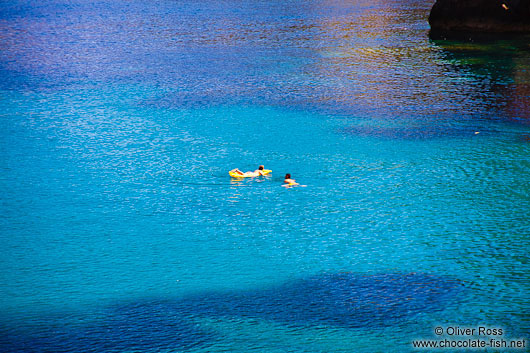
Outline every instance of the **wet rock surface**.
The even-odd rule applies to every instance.
[[[530,32],[530,0],[467,0],[463,1],[455,0],[437,0],[432,9],[429,17],[429,21],[432,31],[436,32],[455,31],[485,32],[502,33],[526,33]]]

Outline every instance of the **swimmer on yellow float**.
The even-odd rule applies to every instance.
[[[229,170],[229,175],[233,177],[239,178],[252,177],[262,176],[271,173],[271,170],[266,170],[263,165],[260,165],[258,169],[253,172],[250,171],[245,173],[236,168],[230,171]]]

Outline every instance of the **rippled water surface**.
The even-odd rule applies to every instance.
[[[530,272],[528,250],[530,246],[530,49],[530,37],[430,39],[427,18],[432,3],[421,1],[231,1],[37,1],[0,2],[0,350],[4,352],[180,352],[411,352],[413,339],[436,338],[432,328],[450,326],[503,328],[507,340],[530,337]],[[240,180],[229,178],[229,169],[254,170],[260,163],[273,170],[271,176]],[[305,187],[281,188],[286,172]]]

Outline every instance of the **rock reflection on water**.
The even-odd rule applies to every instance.
[[[470,36],[462,35],[448,39],[434,38],[433,42],[443,50],[444,59],[457,71],[464,75],[469,74],[477,83],[472,93],[472,99],[481,100],[497,112],[494,117],[524,124],[530,124],[530,44],[530,36],[526,35],[509,36],[489,35],[483,35]]]
[[[227,104],[273,105],[293,109],[311,110],[348,119],[347,134],[410,139],[468,135],[479,129],[484,132],[490,120],[527,121],[529,113],[528,92],[529,88],[528,65],[530,57],[527,38],[490,42],[430,39],[427,19],[431,4],[418,1],[385,3],[360,1],[341,3],[326,1],[315,1],[288,8],[281,3],[271,2],[262,5],[258,12],[248,9],[250,22],[216,7],[216,17],[188,23],[186,18],[175,28],[174,35],[162,39],[173,50],[167,53],[178,70],[168,70],[178,90],[170,87],[164,92],[139,104],[167,108],[191,108]],[[209,36],[200,35],[200,29],[190,32],[183,28],[189,25],[195,27],[202,25],[208,30]]]

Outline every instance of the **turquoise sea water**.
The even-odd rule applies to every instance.
[[[427,17],[432,4],[421,1],[154,1],[53,1],[47,2],[17,1],[0,3],[0,350],[4,352],[409,352],[415,338],[438,339],[433,327],[503,328],[505,339],[530,339],[530,269],[529,265],[530,205],[530,38],[430,39]],[[270,177],[236,180],[227,176],[230,169],[254,170],[260,163],[273,170]],[[281,188],[285,172],[306,187]]]

